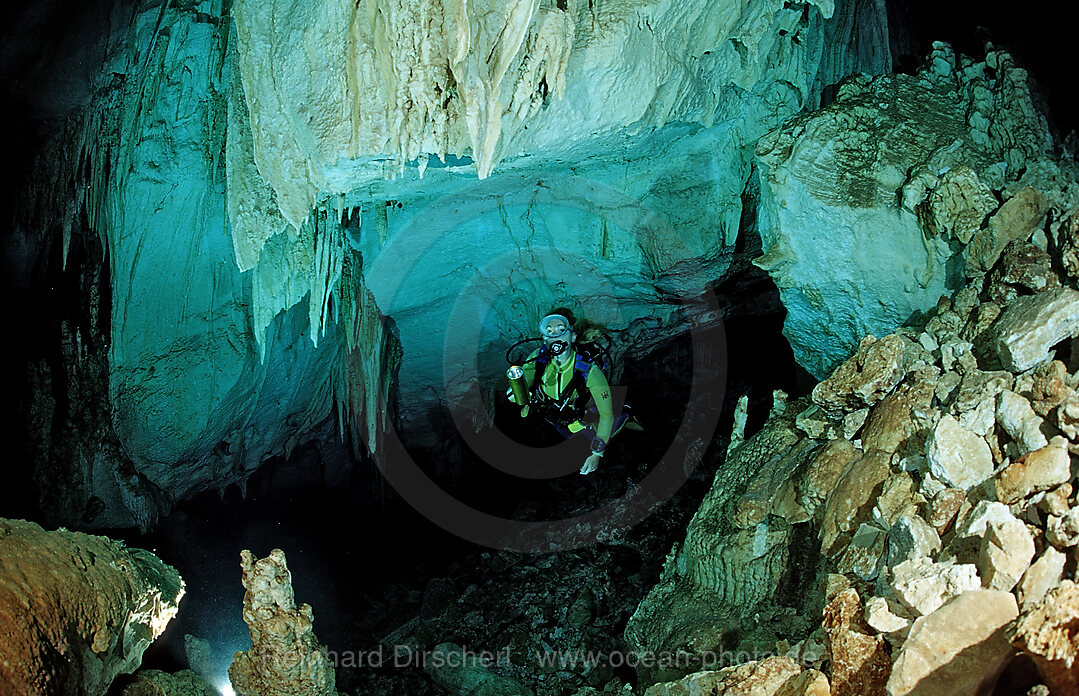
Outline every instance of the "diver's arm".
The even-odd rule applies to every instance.
[[[598,367],[593,365],[588,375],[587,384],[599,414],[599,419],[595,428],[598,439],[602,440],[605,445],[609,442],[614,421],[613,404],[611,397],[611,390],[606,378]]]

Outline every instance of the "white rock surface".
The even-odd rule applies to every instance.
[[[1000,393],[997,403],[996,417],[997,421],[1009,436],[1016,440],[1022,454],[1046,446],[1049,442],[1040,429],[1043,421],[1033,410],[1028,400],[1013,391],[1005,390]]]
[[[1032,295],[1020,297],[1008,307],[992,330],[991,344],[1004,367],[1014,372],[1023,372],[1048,359],[1050,350],[1061,341],[1079,333],[1079,291],[1071,288],[1061,287]]]
[[[906,561],[921,557],[930,557],[941,550],[941,540],[937,533],[930,524],[917,515],[903,515],[897,520],[888,533],[888,567],[894,567]]]
[[[1064,568],[1067,559],[1066,555],[1051,546],[1047,546],[1039,558],[1027,569],[1018,586],[1017,595],[1024,610],[1039,603],[1049,590],[1059,584],[1063,576]]]
[[[903,563],[892,569],[891,589],[900,602],[918,616],[924,616],[934,611],[950,598],[972,590],[980,589],[982,585],[975,566],[971,564],[936,563],[924,556]]]
[[[886,687],[888,696],[984,696],[1015,652],[1004,633],[1005,626],[1019,616],[1015,598],[1011,593],[983,590],[975,590],[955,597],[932,613],[915,620],[897,658]]]
[[[957,488],[968,490],[981,483],[991,476],[993,469],[992,455],[984,439],[964,428],[951,415],[944,415],[933,430],[927,442],[927,456],[931,472],[933,476]]]
[[[982,540],[978,564],[978,570],[985,588],[989,590],[1010,591],[1018,582],[1029,566],[1035,552],[1033,539],[1025,524],[1016,518],[1002,523],[994,522],[988,523],[986,533]]]

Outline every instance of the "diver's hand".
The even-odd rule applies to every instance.
[[[591,454],[585,461],[579,472],[582,475],[586,475],[591,473],[597,469],[601,459],[601,455],[597,454]]]

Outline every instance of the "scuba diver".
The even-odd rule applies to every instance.
[[[612,437],[625,427],[636,430],[644,429],[631,417],[629,405],[616,419],[607,374],[611,362],[607,350],[593,343],[577,341],[572,312],[558,308],[539,322],[541,339],[525,339],[511,348],[529,341],[542,340],[543,345],[531,353],[521,366],[513,365],[507,372],[511,385],[507,394],[512,402],[522,406],[521,417],[527,417],[531,411],[537,413],[550,423],[562,437],[569,439],[582,432],[590,439],[590,453],[578,472],[584,476],[596,470]]]

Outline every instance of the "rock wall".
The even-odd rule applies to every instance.
[[[1079,540],[1075,474],[1079,453],[1074,405],[1079,384],[1079,274],[1060,252],[1074,244],[1078,203],[1075,163],[1063,160],[1036,169],[1051,174],[1037,181],[1028,172],[1005,191],[1007,201],[969,219],[960,291],[942,295],[921,319],[879,339],[871,335],[802,402],[794,401],[759,433],[734,449],[656,586],[628,623],[625,639],[639,654],[680,650],[692,655],[770,643],[765,649],[826,670],[832,696],[989,694],[1018,654],[1027,654],[1038,673],[1009,672],[1012,687],[1032,693],[1067,693],[1074,688],[1074,662],[1079,645],[1063,628],[1075,617],[1074,566],[1069,560]],[[792,526],[801,533],[783,538],[760,534],[738,540],[739,527],[757,522],[759,529]],[[743,693],[731,675],[693,676],[719,694]],[[814,608],[823,619],[820,629],[799,631],[786,615]],[[785,574],[808,571],[793,593],[783,593]],[[673,678],[668,672],[638,670],[646,682]],[[951,170],[968,177],[971,168],[958,161]],[[758,559],[776,558],[763,574]],[[732,565],[729,541],[742,556]]]
[[[48,340],[75,346],[33,366],[31,424],[41,509],[59,523],[146,528],[182,497],[244,481],[266,457],[286,454],[336,411],[340,437],[349,431],[357,454],[375,450],[399,406],[408,438],[439,438],[429,413],[459,397],[477,377],[490,384],[499,376],[501,348],[527,330],[550,304],[571,304],[614,330],[630,328],[647,343],[686,330],[695,320],[680,303],[725,273],[740,223],[755,139],[800,109],[817,105],[823,88],[856,69],[878,74],[888,67],[885,14],[880,0],[786,3],[763,0],[734,8],[718,1],[605,3],[522,0],[515,2],[236,2],[151,3],[119,1],[81,11],[68,40],[46,50],[10,31],[26,85],[15,90],[50,133],[29,181],[7,251],[27,296],[44,295],[56,277],[98,288],[97,326],[71,325]],[[475,345],[444,348],[448,317],[480,326]],[[71,249],[98,249],[99,268],[67,263]]]
[[[1005,53],[991,51],[983,63],[955,56],[949,47],[939,43],[918,75],[889,75],[874,79],[856,76],[841,86],[834,102],[819,111],[802,114],[761,140],[756,150],[761,167],[760,225],[764,254],[756,263],[770,273],[789,312],[784,331],[799,363],[820,379],[830,374],[865,334],[884,335],[930,309],[941,294],[953,292],[963,285],[967,265],[983,273],[996,258],[966,260],[987,244],[986,254],[998,254],[1004,245],[987,233],[971,238],[1002,198],[1011,198],[1037,168],[1055,168],[1053,145],[1044,117],[1034,108],[1025,72]],[[1029,232],[1047,210],[1033,213],[1019,234]]]
[[[25,521],[0,519],[0,625],[4,626],[5,639],[0,649],[0,689],[5,693],[33,696],[42,695],[103,696],[118,675],[133,672],[140,664],[144,652],[176,614],[185,586],[176,571],[145,550],[129,549],[110,539],[63,530],[46,532],[39,526]]]

